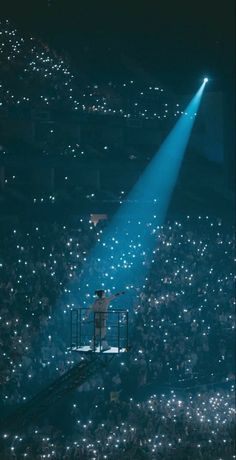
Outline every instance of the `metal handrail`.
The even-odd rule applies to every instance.
[[[92,311],[92,319],[89,320],[84,314],[88,312],[88,308],[77,308],[71,309],[71,322],[70,326],[71,344],[71,349],[77,349],[82,347],[86,344],[91,346],[91,341],[93,344],[93,351],[95,351],[97,344],[101,353],[102,349],[102,344],[105,338],[112,342],[111,345],[116,347],[119,353],[121,349],[127,350],[129,345],[128,342],[128,335],[129,331],[128,324],[128,310],[116,309],[110,309],[97,312]],[[110,324],[109,321],[112,317],[112,321]],[[101,321],[98,321],[100,317]]]

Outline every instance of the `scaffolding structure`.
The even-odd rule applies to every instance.
[[[106,368],[115,355],[129,351],[128,332],[128,312],[124,310],[110,310],[106,312],[92,313],[92,320],[86,320],[86,309],[73,309],[71,313],[70,329],[71,335],[71,341],[69,350],[87,354],[81,357],[80,361],[30,399],[21,405],[0,421],[0,433],[7,434],[24,432],[25,428],[33,424],[53,405],[64,398],[67,394],[79,387],[90,379],[91,376]],[[98,328],[94,327],[99,324],[106,324],[107,332],[106,337],[111,345],[105,352],[102,347],[102,339],[101,335],[95,336]],[[91,340],[95,344],[91,347]]]

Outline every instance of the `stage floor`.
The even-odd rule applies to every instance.
[[[83,353],[92,352],[106,354],[117,354],[126,352],[128,351],[124,348],[117,349],[119,348],[117,347],[112,347],[107,350],[100,350],[100,347],[96,347],[96,349],[94,350],[89,347],[91,346],[82,346],[78,347],[72,347],[71,349],[72,351],[85,352]]]

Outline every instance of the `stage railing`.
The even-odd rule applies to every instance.
[[[129,322],[129,314],[127,310],[114,310],[108,309],[108,311],[92,312],[88,315],[88,309],[86,308],[71,309],[70,331],[71,343],[71,349],[82,349],[82,347],[89,346],[92,351],[103,351],[104,347],[108,346],[112,348],[116,348],[118,352],[123,351],[127,351],[129,346],[128,340],[129,328],[128,330]]]

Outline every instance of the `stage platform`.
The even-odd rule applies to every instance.
[[[72,347],[71,350],[74,351],[86,353],[91,352],[89,353],[93,353],[112,354],[117,354],[127,352],[127,349],[124,348],[112,347],[107,350],[100,350],[100,347],[96,347],[95,350],[91,349],[90,346],[81,346],[79,347]]]

